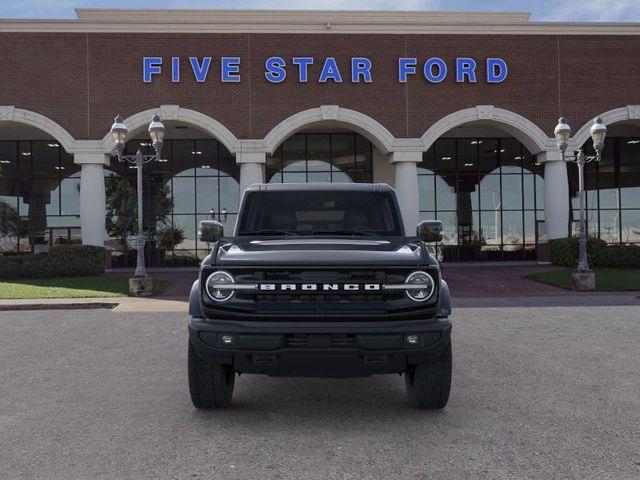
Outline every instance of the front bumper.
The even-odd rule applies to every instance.
[[[362,322],[259,322],[216,320],[205,320],[197,318],[191,320],[189,327],[190,340],[199,356],[206,361],[231,365],[239,373],[257,373],[275,376],[346,377],[366,376],[382,373],[398,373],[406,370],[409,366],[440,357],[450,341],[451,323],[448,319],[426,320]],[[407,335],[416,335],[420,338],[417,345],[408,345]],[[232,343],[226,346],[222,341],[223,335],[232,337]]]

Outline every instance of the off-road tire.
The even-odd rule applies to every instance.
[[[230,366],[205,362],[197,355],[196,351],[191,342],[189,342],[188,353],[188,372],[190,396],[193,404],[196,408],[203,409],[228,408],[231,404],[235,379],[235,372]]]
[[[449,398],[451,382],[452,360],[451,342],[449,342],[441,358],[414,366],[404,373],[407,396],[411,403],[416,407],[420,409],[441,409],[446,406]]]

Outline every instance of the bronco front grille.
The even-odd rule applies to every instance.
[[[363,285],[367,284],[402,283],[413,269],[399,268],[392,268],[388,270],[336,269],[329,270],[317,269],[293,268],[278,270],[238,270],[231,271],[238,283],[272,284],[277,286],[288,283],[297,284],[311,283],[315,284],[330,283],[337,285],[352,284]],[[240,291],[236,293],[238,299],[269,303],[276,302],[297,302],[305,304],[318,303],[338,304],[343,303],[363,303],[370,304],[396,300],[404,298],[404,292],[387,292],[362,291],[354,292],[344,291],[341,287],[336,291],[303,291],[279,290],[267,292],[257,291]]]
[[[384,288],[389,285],[394,286],[404,284],[408,275],[420,267],[393,266],[364,269],[356,267],[335,267],[331,269],[311,266],[282,268],[238,267],[224,269],[234,277],[236,285],[249,285],[253,287],[236,289],[232,298],[227,302],[213,305],[217,311],[216,315],[251,315],[255,318],[265,318],[284,319],[293,317],[311,320],[319,318],[337,318],[341,315],[351,318],[357,317],[363,321],[380,319],[384,314],[411,314],[432,307],[432,302],[419,303],[409,300],[404,288]],[[438,283],[438,275],[436,269],[421,267],[430,273]],[[212,271],[208,269],[203,272],[202,282]],[[304,288],[312,284],[314,288]]]
[[[386,300],[397,299],[403,297],[403,293],[397,293],[389,294],[384,296],[380,295],[322,294],[293,294],[286,292],[266,295],[254,294],[255,300],[261,302],[273,302],[292,301],[308,303],[311,302],[320,302],[333,303],[348,302],[369,303],[382,302]]]

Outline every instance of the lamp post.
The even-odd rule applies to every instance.
[[[576,274],[592,274],[588,264],[587,251],[587,235],[585,211],[584,169],[585,165],[593,161],[599,162],[600,161],[607,129],[600,117],[596,118],[590,130],[590,132],[596,155],[586,155],[582,149],[572,154],[566,154],[571,133],[571,129],[564,117],[562,117],[555,128],[554,133],[563,161],[568,161],[576,163],[578,171],[580,214],[579,227],[579,256]],[[595,283],[595,278],[593,278],[591,283]]]
[[[118,114],[115,119],[111,131],[116,151],[116,154],[119,162],[125,162],[134,165],[137,170],[137,196],[138,218],[138,233],[136,238],[137,260],[134,278],[147,278],[144,255],[143,212],[143,192],[142,175],[143,165],[151,161],[160,160],[163,144],[165,132],[165,128],[158,115],[155,113],[148,127],[148,132],[151,139],[155,152],[153,155],[144,155],[139,148],[135,155],[125,155],[124,152],[128,130],[122,119]]]

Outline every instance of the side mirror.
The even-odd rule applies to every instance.
[[[417,228],[417,235],[420,240],[424,242],[438,242],[442,240],[442,233],[443,225],[441,221],[433,220],[429,220],[418,223]]]
[[[207,242],[211,243],[216,241],[223,236],[224,232],[224,226],[220,222],[212,220],[204,220],[199,222],[198,233],[198,237],[199,241],[203,242]]]

